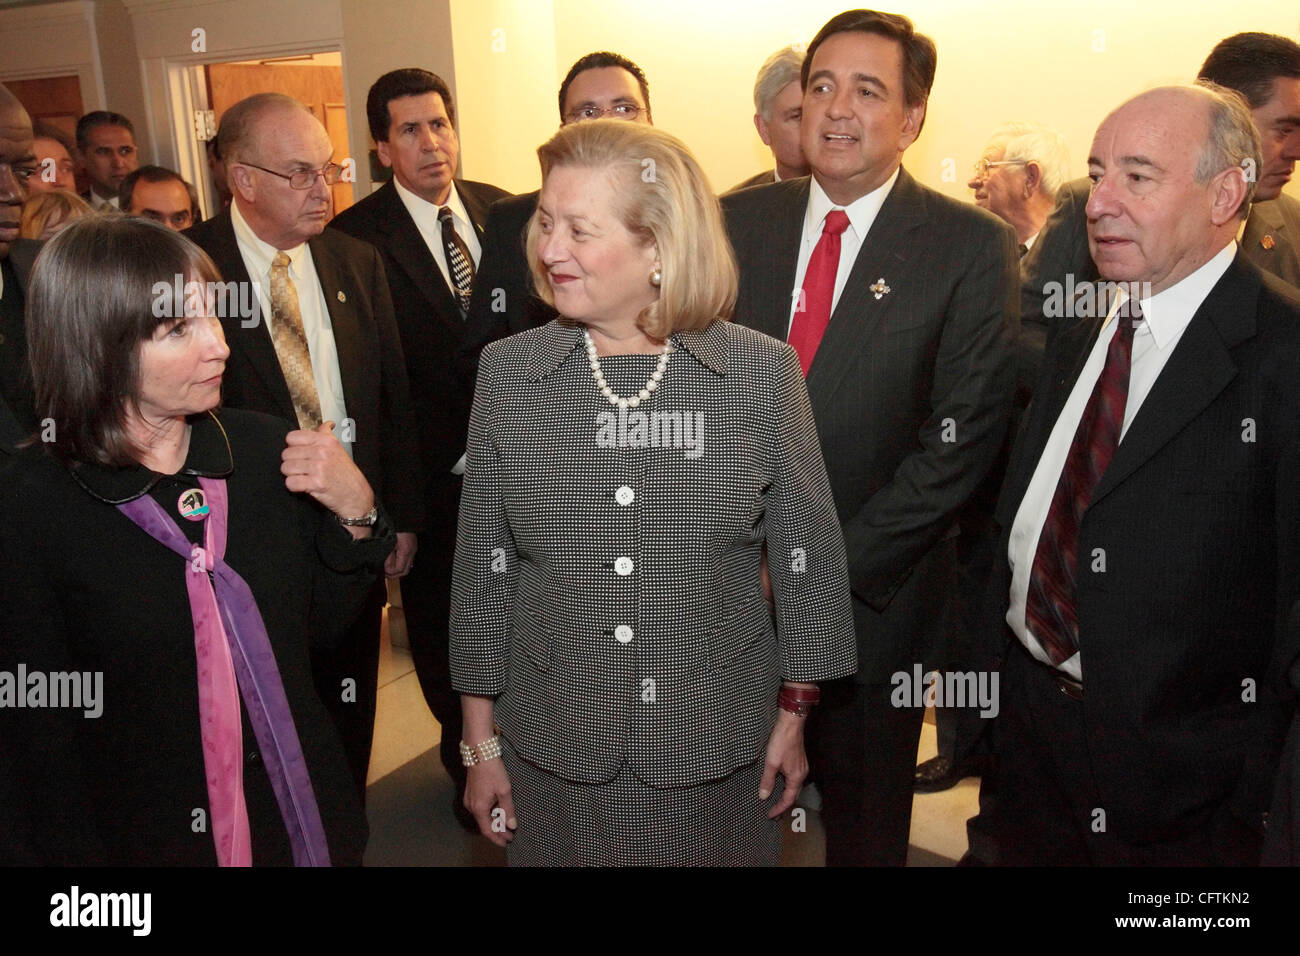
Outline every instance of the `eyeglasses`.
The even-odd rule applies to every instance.
[[[341,181],[343,170],[339,164],[330,163],[317,170],[298,170],[291,174],[284,174],[252,163],[240,162],[235,165],[248,166],[287,180],[291,188],[297,190],[305,190],[311,188],[318,176],[322,177],[327,185],[333,185]]]
[[[593,106],[586,106],[575,109],[565,116],[566,122],[574,122],[602,118],[606,116],[612,116],[616,118],[634,120],[642,113],[646,111],[644,108],[630,104],[618,104],[608,108],[604,108]]]
[[[1012,165],[1025,165],[1029,162],[1026,160],[1016,160],[991,162],[986,159],[981,159],[974,164],[974,171],[977,178],[987,178],[990,169],[1003,166]]]

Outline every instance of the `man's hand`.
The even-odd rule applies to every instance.
[[[374,495],[365,477],[333,434],[334,422],[324,422],[315,431],[293,430],[286,437],[286,446],[282,454],[282,473],[288,490],[308,494],[338,516],[352,518],[364,516],[374,507]],[[370,532],[370,528],[348,528],[355,534],[359,531]]]
[[[413,559],[418,547],[417,535],[412,532],[398,532],[396,536],[397,541],[395,550],[389,555],[385,562],[385,573],[388,578],[400,578],[406,576],[409,572],[413,563]]]

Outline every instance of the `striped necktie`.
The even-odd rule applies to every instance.
[[[290,257],[283,251],[277,251],[270,272],[270,294],[272,309],[271,337],[300,428],[312,431],[321,424],[322,414],[296,288],[288,271]]]
[[[458,300],[462,318],[468,313],[474,275],[473,261],[467,246],[455,230],[451,211],[448,206],[439,207],[438,216],[449,272],[453,279],[454,287],[453,291]]]

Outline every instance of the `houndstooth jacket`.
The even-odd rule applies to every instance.
[[[791,347],[754,330],[719,320],[702,332],[677,332],[662,383],[639,408],[621,411],[599,394],[579,329],[553,322],[492,344],[483,352],[471,417],[452,588],[450,643],[453,686],[460,692],[495,697],[495,723],[523,758],[572,782],[602,783],[613,778],[624,761],[643,782],[658,787],[690,785],[722,777],[761,756],[775,720],[781,680],[812,682],[846,676],[856,670],[856,648],[843,540],[799,363]],[[636,394],[656,365],[655,355],[601,357],[602,372],[618,395]],[[776,604],[775,626],[760,584],[760,553],[766,541]]]

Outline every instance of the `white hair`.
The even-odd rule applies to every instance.
[[[790,82],[800,81],[804,54],[792,47],[786,46],[769,56],[758,72],[753,93],[756,112],[767,122],[771,120],[771,107],[773,101]]]
[[[1058,190],[1069,178],[1069,153],[1064,137],[1056,131],[1042,125],[1022,122],[1012,122],[1004,125],[996,130],[989,139],[989,145],[1000,145],[1004,147],[1004,161],[1036,162],[1041,171],[1040,188],[1049,199],[1054,199]]]

